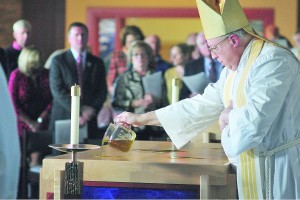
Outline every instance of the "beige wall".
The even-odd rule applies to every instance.
[[[80,21],[86,23],[87,17],[86,10],[90,7],[110,8],[114,7],[123,8],[136,8],[140,7],[147,8],[151,7],[160,8],[193,8],[197,9],[195,0],[150,0],[152,1],[144,0],[95,0],[66,0],[66,28],[72,21]],[[134,24],[140,26],[145,34],[148,35],[152,33],[156,33],[161,37],[163,45],[163,57],[167,57],[168,48],[173,44],[180,42],[184,42],[187,35],[192,32],[197,32],[202,30],[199,18],[185,19],[180,19],[176,20],[163,18],[164,19],[136,18],[130,18],[126,20],[126,24]],[[297,0],[239,0],[243,8],[273,8],[275,15],[275,23],[280,28],[280,32],[292,41],[292,36],[297,28]],[[66,40],[66,46],[68,45]]]

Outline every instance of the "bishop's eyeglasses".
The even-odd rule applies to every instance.
[[[226,37],[223,39],[215,45],[211,47],[209,47],[209,49],[212,53],[217,54],[218,54],[220,49],[219,46],[219,45],[225,41],[228,37]]]

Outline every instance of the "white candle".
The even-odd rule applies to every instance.
[[[79,142],[79,128],[80,102],[80,86],[78,85],[76,85],[71,87],[71,128],[70,143],[73,144],[78,144]]]
[[[171,103],[173,104],[179,101],[179,93],[180,83],[180,79],[176,78],[173,78],[172,81],[172,101]],[[175,150],[176,150],[176,148],[173,142],[172,144],[172,151],[170,153],[170,157],[173,158],[178,158],[177,154]]]
[[[178,102],[179,100],[179,92],[180,80],[177,78],[173,78],[172,81],[172,104]]]

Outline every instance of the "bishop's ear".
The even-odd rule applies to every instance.
[[[240,38],[237,36],[239,35],[233,34],[229,36],[230,43],[233,47],[237,47],[238,46],[240,42]]]

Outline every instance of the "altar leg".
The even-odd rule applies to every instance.
[[[200,178],[200,199],[211,199],[211,193],[210,195],[211,189],[210,191],[210,186],[209,179],[210,181],[210,176],[206,175],[201,175]]]
[[[63,170],[56,170],[54,174],[54,199],[63,199],[64,189],[64,183],[65,171]]]
[[[201,175],[200,178],[200,199],[237,199],[237,192],[236,175],[234,174],[229,174],[225,177],[221,179],[210,175]]]

